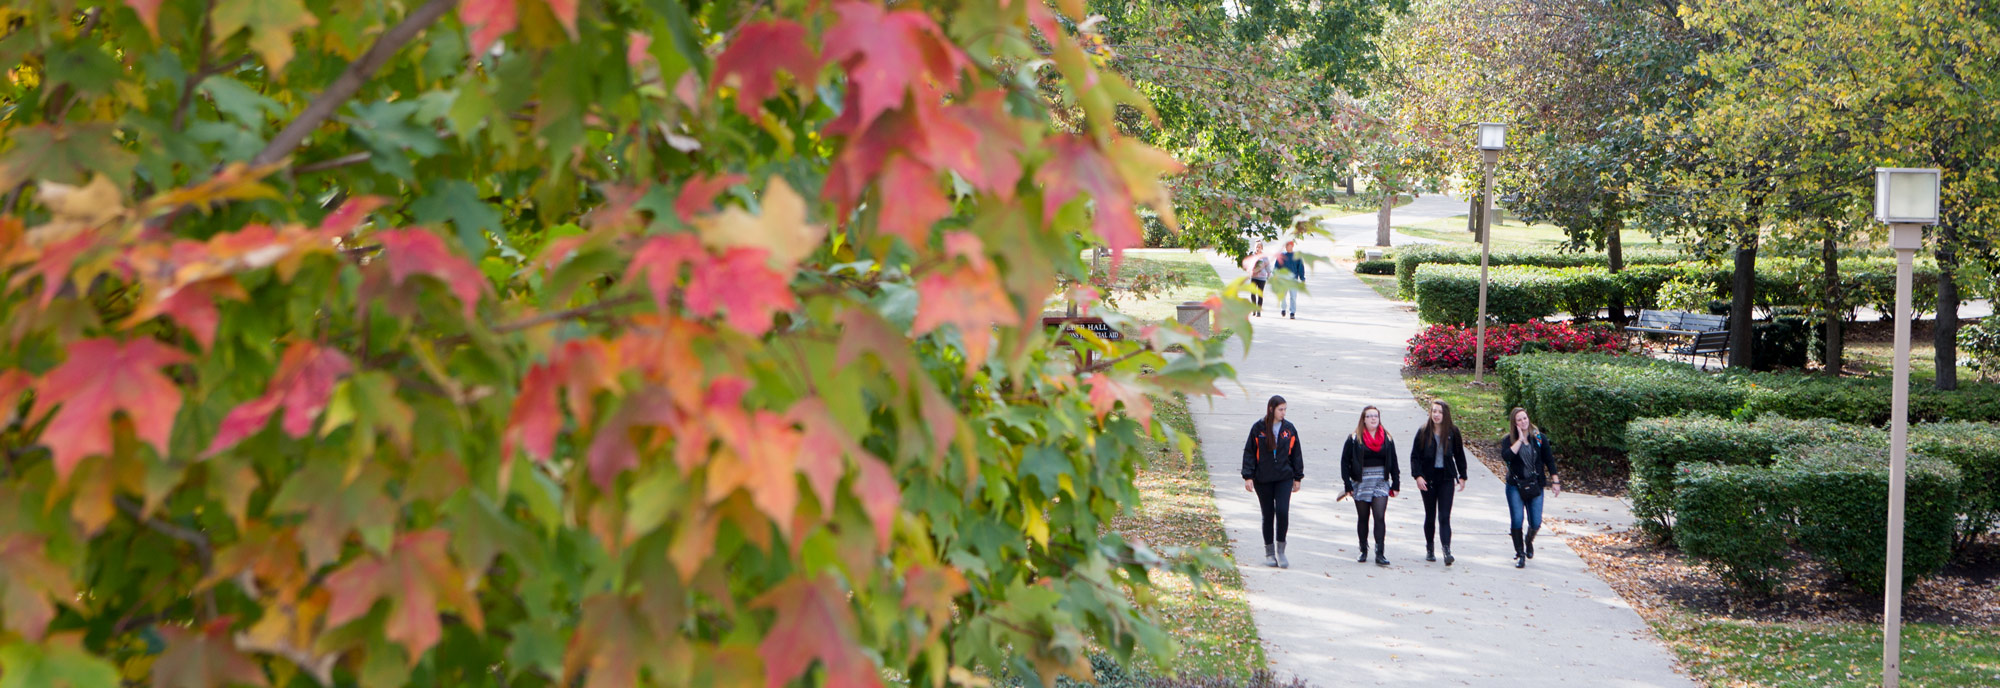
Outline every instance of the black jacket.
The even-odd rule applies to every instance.
[[[1372,455],[1380,459],[1386,475],[1390,479],[1391,491],[1400,491],[1400,471],[1393,437],[1385,438],[1381,451],[1371,450],[1356,436],[1350,434],[1343,448],[1341,462],[1341,475],[1347,492],[1352,492],[1362,478],[1364,459]]]
[[[1435,443],[1430,432],[1419,431],[1414,442],[1413,451],[1409,457],[1411,475],[1431,482],[1467,479],[1467,464],[1461,434],[1454,428],[1445,441],[1445,466],[1441,469],[1435,467]]]
[[[1296,428],[1290,421],[1281,421],[1275,447],[1261,427],[1265,422],[1260,418],[1251,428],[1243,452],[1241,474],[1244,479],[1260,482],[1276,482],[1288,480],[1304,480],[1302,453]]]
[[[1533,446],[1540,456],[1540,469],[1529,475],[1526,469],[1526,463],[1521,455],[1514,450],[1511,442],[1504,436],[1499,440],[1501,456],[1507,466],[1506,483],[1521,488],[1528,492],[1537,492],[1547,486],[1548,479],[1559,474],[1553,446],[1544,434],[1538,433],[1528,439],[1529,444]]]

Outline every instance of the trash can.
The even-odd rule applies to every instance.
[[[1202,302],[1188,301],[1177,306],[1177,321],[1182,324],[1191,326],[1204,337],[1212,335],[1212,326],[1209,309]]]

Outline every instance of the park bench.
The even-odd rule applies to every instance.
[[[1729,343],[1726,316],[1721,316],[1677,311],[1649,310],[1641,310],[1637,320],[1624,329],[1629,333],[1664,335],[1681,339],[1681,344],[1669,349],[1669,353],[1685,357],[1692,365],[1696,358],[1719,359],[1727,354]]]

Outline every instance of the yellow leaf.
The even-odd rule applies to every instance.
[[[40,182],[38,189],[38,199],[49,210],[56,220],[78,223],[91,227],[98,226],[120,215],[125,211],[120,190],[105,175],[97,174],[86,184],[81,187],[46,181]]]
[[[825,236],[825,227],[807,223],[805,201],[781,178],[773,175],[767,184],[762,203],[762,215],[752,215],[739,207],[733,206],[718,214],[696,220],[703,242],[712,249],[753,248],[766,250],[769,264],[781,274],[790,275],[800,260],[817,248]]]

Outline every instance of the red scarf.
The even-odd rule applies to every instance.
[[[1366,448],[1372,451],[1381,451],[1386,441],[1386,431],[1379,427],[1372,433],[1364,430],[1361,437],[1363,443]]]

